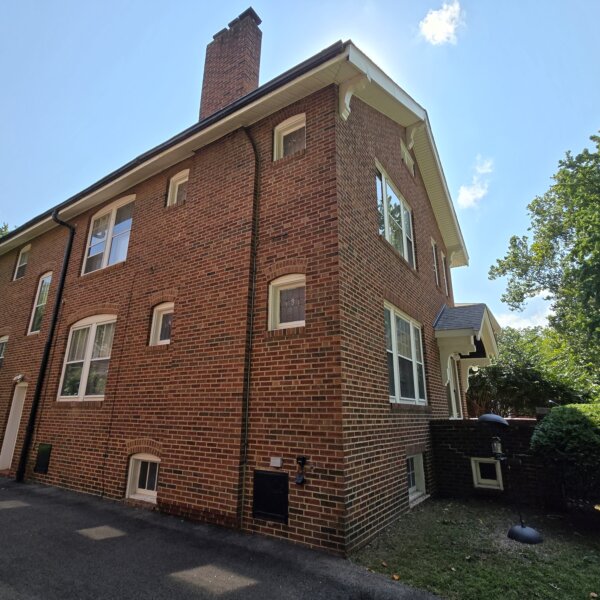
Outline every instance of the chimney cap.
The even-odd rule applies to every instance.
[[[236,18],[228,24],[229,29],[236,23],[241,21],[247,17],[249,17],[255,21],[256,25],[260,25],[262,21],[252,7],[249,7]]]

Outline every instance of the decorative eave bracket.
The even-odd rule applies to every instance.
[[[425,126],[425,121],[419,121],[407,127],[406,132],[407,146],[410,151],[413,148],[415,143],[415,136],[417,132]]]
[[[367,84],[371,82],[371,79],[368,75],[360,74],[347,80],[340,84],[339,89],[339,112],[340,116],[343,120],[347,120],[350,114],[350,102],[353,95],[358,91],[362,90]]]

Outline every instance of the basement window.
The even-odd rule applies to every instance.
[[[15,269],[13,280],[21,279],[25,274],[29,256],[31,248],[30,244],[22,248],[19,253]]]
[[[166,302],[159,305],[154,308],[150,339],[150,345],[165,345],[170,344],[171,338],[171,331],[174,312],[174,303],[170,302]]]
[[[492,489],[503,490],[503,486],[501,466],[499,461],[493,458],[477,458],[471,457],[471,463],[474,488]]]
[[[409,498],[409,504],[413,504],[423,496],[424,496],[426,492],[423,462],[423,453],[412,455],[413,456],[408,456],[406,460],[407,483]]]
[[[270,283],[269,294],[269,329],[272,330],[289,328],[294,327],[300,327],[305,325],[305,275],[301,274],[291,274],[278,278]]]
[[[288,504],[289,478],[287,473],[264,471],[254,471],[253,490],[253,517],[273,521],[288,523]]]
[[[306,114],[302,113],[286,120],[279,124],[274,131],[274,146],[273,161],[298,153],[306,148]]]
[[[182,171],[171,178],[169,183],[169,187],[166,206],[171,206],[184,203],[187,197],[187,192],[189,176],[189,169]]]
[[[129,475],[127,487],[127,497],[152,503],[156,503],[157,495],[159,465],[160,459],[153,455],[149,454],[136,454],[131,457],[130,462]]]

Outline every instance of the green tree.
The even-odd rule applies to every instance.
[[[3,223],[1,224],[0,225],[0,238],[1,238],[8,233],[8,225],[7,223]]]
[[[569,151],[561,161],[552,186],[543,196],[535,198],[528,206],[531,222],[532,240],[527,236],[513,236],[510,240],[507,255],[490,268],[490,279],[508,276],[507,290],[502,299],[513,309],[522,309],[528,299],[541,294],[552,302],[553,315],[549,319],[550,325],[576,351],[577,361],[600,384],[600,136],[591,136],[596,150],[585,149],[575,157]]]

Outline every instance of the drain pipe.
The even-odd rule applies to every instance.
[[[69,229],[69,235],[65,249],[60,277],[47,338],[46,339],[28,421],[18,467],[15,479],[18,482],[23,482],[26,468],[27,460],[34,432],[35,424],[48,364],[50,354],[52,347],[62,299],[67,270],[71,252],[75,230],[74,226],[62,220],[58,217],[58,209],[55,209],[52,214],[52,219],[59,225]]]
[[[259,232],[260,168],[260,156],[254,139],[246,127],[241,127],[251,145],[253,150],[255,162],[255,168],[253,194],[252,223],[250,250],[251,256],[248,304],[248,312],[244,385],[243,394],[242,421],[241,476],[241,490],[239,512],[239,527],[242,528],[245,502],[248,449],[251,370],[253,339],[254,312],[256,289],[258,236]]]

